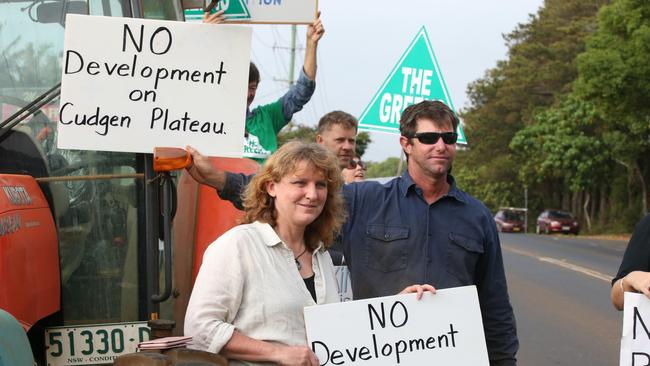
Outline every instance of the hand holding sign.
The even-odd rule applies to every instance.
[[[630,273],[621,280],[625,282],[623,283],[628,286],[635,291],[642,293],[647,297],[650,298],[650,272],[639,271],[635,271]]]
[[[320,18],[321,12],[319,11],[316,18],[313,23],[308,26],[307,33],[307,43],[318,43],[322,37],[325,31]]]
[[[220,10],[212,14],[209,13],[211,12],[205,12],[203,18],[203,23],[212,24],[219,24],[224,22],[225,20],[224,10]]]
[[[422,299],[423,294],[426,290],[434,294],[436,293],[436,289],[432,286],[428,284],[423,284],[425,285],[412,285],[407,287],[398,294],[416,293],[416,299],[418,300]]]

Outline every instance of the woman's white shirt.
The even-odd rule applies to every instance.
[[[259,340],[277,342],[288,345],[307,345],[303,307],[316,305],[297,269],[293,253],[282,241],[270,225],[258,222],[235,227],[225,233],[207,248],[191,296],[186,313],[184,334],[193,336],[193,348],[218,353],[231,337],[235,329],[247,336]],[[339,302],[338,286],[332,261],[328,253],[321,248],[312,254],[315,289],[318,304]],[[231,365],[248,364],[232,361]]]

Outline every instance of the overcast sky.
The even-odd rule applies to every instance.
[[[319,45],[317,84],[316,92],[304,110],[294,116],[296,122],[314,126],[320,117],[331,110],[340,109],[359,117],[421,27],[426,28],[454,105],[459,109],[467,105],[466,86],[483,75],[486,70],[495,66],[497,61],[506,59],[507,51],[502,35],[513,30],[518,23],[524,23],[543,5],[543,0],[406,0],[398,1],[376,0],[320,0],[319,4],[326,32]],[[289,64],[290,26],[263,26],[255,25],[253,39],[253,59],[260,68],[262,79],[254,105],[274,101],[286,91],[287,84],[273,79],[287,79]],[[379,161],[401,154],[397,136],[373,132],[371,136],[373,142],[364,156],[364,160]],[[305,26],[298,26],[298,42],[301,47],[305,45]],[[299,50],[295,68],[301,67],[305,54]]]

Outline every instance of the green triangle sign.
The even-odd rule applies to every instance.
[[[415,104],[423,100],[439,100],[454,108],[435,56],[425,28],[423,26],[408,47],[362,114],[359,120],[359,129],[365,130],[399,134],[399,120],[404,109],[410,105]],[[459,134],[458,143],[468,144],[460,124],[457,130]]]
[[[246,20],[251,18],[249,11],[246,5],[246,0],[221,0],[215,9],[210,12],[213,13],[220,10],[225,9],[224,15],[226,19],[233,20]],[[186,9],[184,12],[186,21],[202,21],[204,12],[203,9]]]

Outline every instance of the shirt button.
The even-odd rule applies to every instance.
[[[389,234],[385,234],[384,237],[385,239],[389,239],[390,237],[390,235]]]

